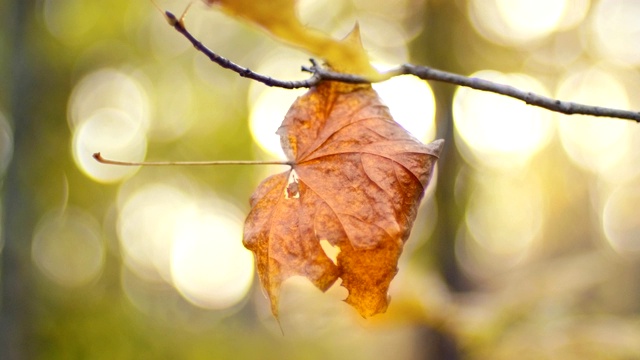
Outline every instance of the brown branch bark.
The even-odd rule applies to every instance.
[[[552,111],[569,115],[577,114],[631,120],[640,123],[640,112],[582,104],[554,99],[530,92],[524,91],[508,85],[501,84],[478,78],[472,78],[428,67],[409,64],[404,64],[385,73],[383,77],[376,81],[381,81],[400,75],[412,75],[424,80],[438,81],[494,93],[517,99],[522,101],[529,105],[540,107]],[[256,73],[249,69],[241,66],[215,53],[200,42],[186,28],[182,18],[178,19],[175,15],[167,11],[165,15],[170,25],[190,41],[196,49],[205,55],[212,61],[223,67],[235,72],[241,76],[260,82],[268,86],[279,87],[287,89],[306,88],[312,87],[323,81],[338,81],[350,83],[372,83],[370,79],[355,75],[334,72],[318,64],[312,58],[310,67],[302,67],[303,71],[311,72],[312,76],[306,80],[294,81],[280,80]]]

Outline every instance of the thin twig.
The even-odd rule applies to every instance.
[[[93,158],[99,162],[104,164],[126,166],[199,166],[222,165],[283,165],[294,166],[293,162],[287,161],[232,161],[170,161],[148,162],[134,162],[114,160],[104,158],[99,152],[93,154]]]
[[[521,90],[511,86],[477,78],[472,78],[428,67],[409,64],[402,65],[385,73],[379,78],[374,81],[361,76],[335,72],[321,66],[311,59],[312,67],[302,67],[303,71],[309,72],[313,75],[306,80],[292,81],[280,80],[256,73],[214,53],[188,32],[181,17],[180,19],[166,10],[165,14],[170,25],[189,40],[197,50],[204,54],[212,61],[223,67],[235,72],[242,76],[262,83],[268,86],[279,87],[287,89],[308,88],[315,86],[322,81],[337,81],[349,83],[368,83],[385,80],[400,75],[412,75],[422,79],[448,83],[483,91],[491,92],[520,100],[530,105],[569,115],[576,114],[623,119],[640,122],[640,112],[588,105],[559,100]]]
[[[471,78],[427,67],[404,64],[396,71],[400,74],[410,74],[425,80],[431,80],[449,83],[474,89],[484,91],[491,92],[518,99],[530,105],[544,108],[552,111],[570,115],[577,114],[624,119],[640,122],[640,112],[580,104],[575,102],[563,101],[521,90],[511,86],[492,82],[487,80],[476,78]]]
[[[321,81],[315,74],[309,79],[301,81],[286,81],[274,79],[270,77],[256,73],[249,69],[241,66],[223,57],[216,54],[205,46],[186,30],[183,21],[170,12],[166,11],[165,14],[170,25],[190,41],[197,50],[204,54],[212,61],[224,68],[228,69],[237,73],[241,76],[257,81],[269,86],[285,88],[285,89],[308,88],[313,86]]]

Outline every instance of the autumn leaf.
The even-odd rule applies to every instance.
[[[380,73],[371,66],[368,56],[361,43],[358,26],[342,41],[337,40],[315,29],[310,28],[302,24],[296,14],[296,0],[271,0],[267,1],[245,0],[204,0],[211,5],[217,5],[228,14],[243,19],[259,26],[280,40],[287,43],[306,50],[313,54],[322,58],[336,71],[366,76],[372,80],[380,79]]]
[[[251,197],[251,211],[245,222],[244,245],[254,253],[260,280],[270,299],[272,312],[277,318],[279,289],[283,281],[294,275],[304,276],[325,292],[339,277],[349,293],[346,302],[354,306],[364,318],[383,312],[387,309],[389,284],[397,272],[397,262],[412,227],[420,201],[431,177],[436,160],[443,146],[442,139],[425,146],[395,122],[370,85],[355,85],[333,82],[323,82],[295,101],[278,130],[283,148],[293,164],[291,170],[270,177],[263,181]],[[340,250],[335,264],[324,252],[320,244],[323,239]]]

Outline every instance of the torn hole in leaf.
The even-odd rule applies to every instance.
[[[322,239],[319,243],[326,256],[335,264],[337,265],[337,257],[340,252],[340,248],[337,246],[332,245],[328,240],[324,239]]]
[[[298,199],[300,196],[298,182],[299,184],[298,176],[295,170],[291,170],[286,187],[285,186],[284,195],[285,199]]]

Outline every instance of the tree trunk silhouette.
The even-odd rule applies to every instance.
[[[7,36],[7,60],[6,77],[3,77],[9,118],[14,130],[14,155],[4,180],[2,222],[2,235],[3,243],[0,276],[1,281],[0,318],[0,347],[3,359],[30,359],[28,339],[32,313],[30,306],[30,231],[35,220],[31,208],[33,192],[24,191],[24,181],[29,178],[28,170],[33,168],[23,165],[28,159],[25,155],[29,150],[31,139],[29,135],[34,124],[30,112],[38,100],[34,93],[35,84],[31,63],[33,58],[29,56],[29,43],[24,39],[28,36],[29,17],[34,11],[35,0],[9,1],[3,17],[3,31]]]

